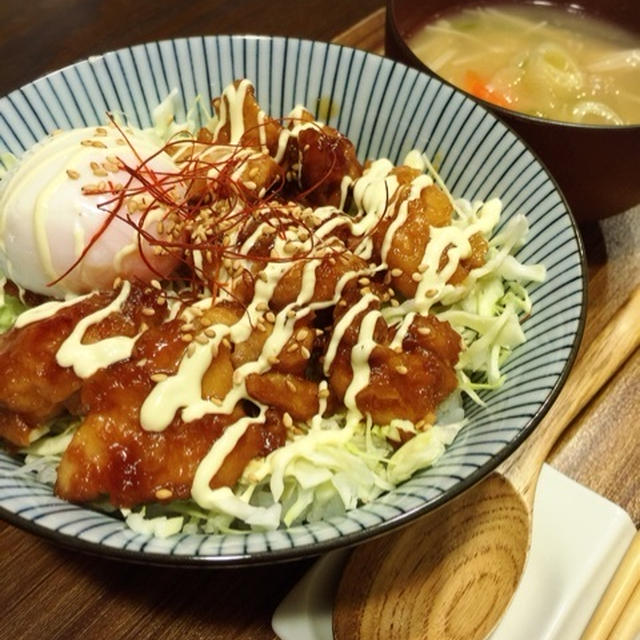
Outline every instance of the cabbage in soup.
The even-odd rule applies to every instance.
[[[451,14],[425,26],[408,41],[414,53],[434,71],[453,84],[478,97],[504,107],[528,114],[556,120],[592,124],[625,124],[640,123],[640,36],[584,14],[571,12],[556,7],[520,4],[470,8]]]

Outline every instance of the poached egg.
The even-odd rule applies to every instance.
[[[166,239],[163,229],[167,218],[184,197],[186,189],[179,181],[179,169],[171,157],[145,131],[109,125],[56,132],[29,150],[0,182],[0,270],[11,280],[24,289],[56,298],[110,288],[117,277],[145,281],[169,275],[177,265],[180,253],[176,250],[167,252],[154,245],[154,240]],[[162,194],[159,201],[146,185],[159,183]]]

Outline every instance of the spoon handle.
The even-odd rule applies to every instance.
[[[562,390],[541,423],[534,431],[524,446],[502,464],[500,470],[532,505],[538,473],[553,445],[566,428],[616,373],[640,344],[640,285],[632,293],[628,300],[618,309],[613,317],[591,343],[580,351],[576,361]]]

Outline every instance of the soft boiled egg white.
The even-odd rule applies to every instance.
[[[145,193],[141,181],[132,177],[123,167],[140,168],[143,161],[146,178],[166,179],[166,196],[178,203],[186,191],[181,185],[169,184],[168,176],[178,176],[180,171],[170,156],[149,136],[142,131],[128,128],[123,132],[113,125],[59,132],[50,136],[27,153],[0,184],[0,268],[6,276],[24,289],[58,298],[111,287],[116,277],[148,281],[161,275],[169,275],[177,263],[177,255],[158,255],[146,241],[141,242],[145,260],[140,254],[140,234],[135,226],[118,217],[129,215],[132,222],[139,221],[142,210],[151,209],[144,220],[144,231],[159,238],[160,223],[171,208],[154,200],[151,194]],[[110,212],[117,214],[72,271],[56,284],[52,284],[73,265],[108,218]],[[120,203],[111,188],[118,185],[127,186],[126,197]],[[101,186],[103,193],[92,193],[94,186]]]

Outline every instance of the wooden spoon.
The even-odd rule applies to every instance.
[[[401,530],[357,547],[352,553],[344,570],[334,604],[333,627],[336,640],[381,640],[417,638],[428,640],[467,640],[484,638],[495,626],[512,598],[522,574],[530,542],[533,500],[538,476],[543,463],[558,437],[640,344],[640,289],[637,289],[593,342],[578,358],[562,391],[544,419],[521,448],[481,482],[447,504]]]

